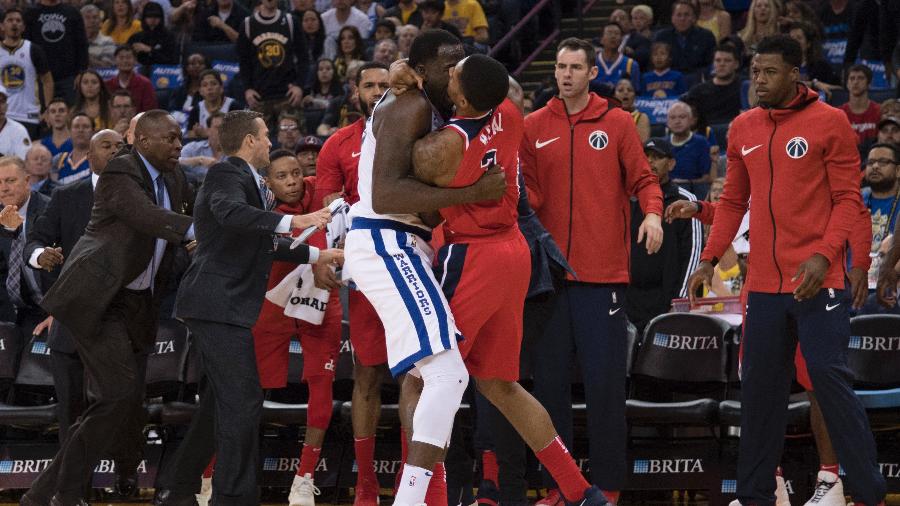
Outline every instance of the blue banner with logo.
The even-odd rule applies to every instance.
[[[841,66],[846,52],[847,39],[837,39],[835,40],[827,40],[822,43],[823,53],[825,59],[831,66]]]
[[[635,100],[635,107],[649,116],[651,124],[665,124],[667,120],[667,115],[669,108],[679,99],[675,98],[670,98],[662,99],[646,97],[637,97]]]
[[[183,84],[183,79],[181,66],[177,65],[154,65],[152,68],[150,79],[155,89],[174,89],[179,87]]]
[[[891,88],[890,78],[887,75],[884,62],[874,60],[858,59],[857,62],[867,67],[872,71],[873,75],[872,81],[870,85],[870,89],[875,90],[882,90]]]
[[[227,84],[232,78],[240,72],[239,66],[238,62],[218,60],[213,60],[211,68],[219,72],[223,82],[223,84]]]

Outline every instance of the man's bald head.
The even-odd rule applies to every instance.
[[[511,76],[509,76],[509,88],[507,96],[517,107],[522,114],[524,114],[524,91],[520,84]]]
[[[116,131],[109,129],[99,131],[92,137],[88,154],[90,167],[93,173],[100,175],[105,169],[109,162],[121,148],[123,144],[123,137]]]
[[[134,140],[134,136],[137,123],[143,117],[144,113],[142,112],[137,114],[130,120],[128,128],[125,134],[125,141],[129,144],[133,144]]]
[[[29,175],[39,179],[43,179],[49,176],[52,163],[52,155],[48,148],[41,143],[33,143],[31,147],[26,153],[25,162],[26,169]]]

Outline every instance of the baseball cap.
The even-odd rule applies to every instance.
[[[300,140],[295,150],[298,153],[302,151],[308,150],[312,150],[319,151],[323,144],[322,140],[315,136],[306,136]]]
[[[890,123],[900,127],[900,118],[893,116],[883,117],[878,123],[876,128],[880,130],[884,126]]]
[[[655,137],[647,140],[644,146],[644,152],[652,151],[667,158],[673,158],[671,143],[667,139],[660,137]]]

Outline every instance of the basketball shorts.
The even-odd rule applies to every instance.
[[[344,270],[373,306],[384,327],[388,366],[394,376],[401,375],[413,367],[417,361],[445,350],[456,348],[459,336],[449,305],[438,284],[431,267],[433,252],[428,244],[430,233],[423,229],[387,219],[374,219],[355,217],[346,239]]]
[[[531,258],[528,245],[521,233],[517,232],[502,241],[446,244],[439,252],[436,274],[459,329],[464,337],[458,345],[470,374],[476,378],[518,381],[520,352],[523,329],[523,310],[531,273]]]

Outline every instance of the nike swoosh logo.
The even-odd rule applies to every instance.
[[[755,146],[748,149],[744,146],[742,146],[741,150],[742,156],[746,156],[762,146],[762,144],[760,144]]]
[[[612,309],[609,310],[609,314],[610,316],[614,315],[619,311],[621,310],[621,307],[614,310]]]
[[[560,138],[561,137],[557,137],[541,142],[540,140],[536,140],[535,145],[535,149],[540,149],[554,142]]]
[[[360,156],[361,154],[361,152],[352,152],[351,155],[354,158],[356,158]]]
[[[839,302],[838,304],[830,305],[826,305],[826,311],[831,311],[841,305],[840,304]]]

